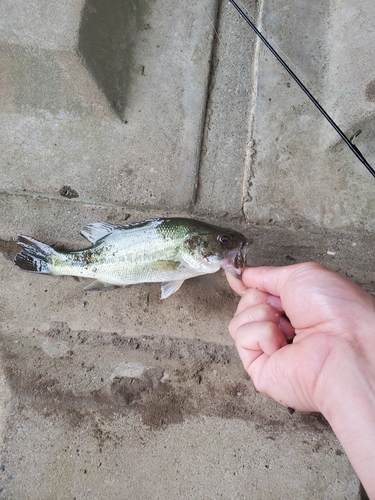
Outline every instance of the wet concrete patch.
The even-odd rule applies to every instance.
[[[375,102],[375,80],[374,80],[367,84],[365,91],[365,94],[366,100],[371,102]]]
[[[287,409],[275,404],[276,412],[266,420],[256,401],[264,396],[259,395],[243,369],[233,346],[224,346],[200,341],[166,338],[123,338],[120,343],[118,335],[90,334],[72,331],[61,325],[49,331],[43,332],[43,337],[51,337],[51,341],[40,341],[41,334],[35,331],[32,336],[15,341],[3,336],[1,362],[13,396],[43,415],[58,414],[75,426],[89,418],[94,412],[110,418],[116,414],[126,415],[132,413],[138,414],[144,425],[151,429],[159,429],[172,424],[178,424],[192,417],[206,416],[249,421],[274,429],[282,428],[291,417]],[[308,425],[318,425],[327,428],[326,422],[312,414],[292,417]],[[110,353],[116,358],[127,360],[118,363],[111,370],[108,364],[112,364]],[[95,353],[89,360],[84,357],[87,352]]]
[[[138,31],[146,26],[145,15],[148,9],[149,2],[142,0],[125,1],[121,0],[110,1],[96,0],[86,0],[82,13],[79,35],[78,49],[86,65],[101,89],[107,98],[110,105],[122,120],[124,120],[124,113],[131,83],[136,70],[136,65],[134,49],[138,36]]]

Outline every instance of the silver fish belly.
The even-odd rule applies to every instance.
[[[166,298],[179,289],[185,279],[218,271],[221,267],[235,275],[240,276],[245,263],[246,254],[249,243],[244,236],[235,231],[214,226],[193,219],[177,218],[159,218],[120,226],[103,222],[90,224],[82,229],[81,234],[94,245],[85,250],[68,252],[58,251],[46,244],[27,236],[19,235],[18,243],[23,249],[15,256],[15,264],[22,269],[43,274],[68,275],[95,279],[85,290],[104,290],[116,286],[124,286],[137,283],[150,282],[162,282],[162,298]]]

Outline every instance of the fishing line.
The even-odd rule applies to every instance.
[[[333,247],[324,229],[312,207],[308,201],[303,189],[292,169],[273,136],[266,121],[262,117],[258,117],[268,131],[269,135],[275,146],[279,154],[282,161],[285,165],[291,176],[298,190],[303,198],[304,206],[307,207],[314,220],[315,220],[321,232],[327,243],[331,255],[335,254]],[[255,96],[253,97],[248,86],[245,82],[237,67],[235,65],[229,56],[228,48],[223,41],[216,28],[215,23],[208,14],[203,4],[203,0],[200,0],[201,7],[208,21],[212,27],[214,33],[220,44],[225,49],[225,56],[231,67],[233,68],[237,75],[246,92],[252,100],[255,100]],[[257,55],[259,51],[258,46],[255,50]]]
[[[277,48],[278,52],[282,54],[284,59],[288,61],[289,65],[293,67],[295,72],[299,74],[304,81],[313,89],[314,93],[320,97],[323,102],[325,98],[323,95],[321,90],[313,83],[308,79],[301,69],[299,69],[292,59],[285,53],[281,46],[277,44],[273,37],[271,33],[268,32],[266,28],[262,26],[262,32],[267,34],[268,40],[272,39],[273,47]],[[254,24],[257,22],[254,17],[248,9],[242,3],[238,2],[241,6],[242,10],[246,13],[247,16],[252,19]],[[208,15],[201,1],[201,7],[213,28],[214,28],[214,24]],[[338,100],[344,100],[347,96],[351,94],[350,88],[348,91],[342,93],[342,97]],[[227,50],[225,55],[229,57],[228,50]],[[244,88],[246,86],[242,80]],[[219,37],[215,31],[216,36]],[[225,44],[222,42],[223,46]],[[367,148],[364,146],[366,150]]]
[[[317,94],[323,99],[322,94],[318,87],[310,81],[302,71],[297,66],[293,61],[284,51],[281,46],[277,44],[272,35],[268,32],[264,26],[262,26],[262,32],[267,33],[268,39],[272,39],[273,47],[276,47],[279,53],[283,55],[284,59],[288,60],[289,65],[293,67],[295,72],[300,74],[302,79],[309,84],[309,86],[313,88],[315,94]],[[253,25],[257,22],[254,17],[248,9],[241,3],[241,7],[244,12],[246,12],[246,15],[253,20]]]
[[[325,97],[322,93],[322,91],[316,84],[312,83],[309,79],[303,72],[294,62],[282,48],[274,39],[272,34],[262,25],[262,34],[267,33],[268,40],[272,40],[272,46],[278,50],[279,54],[282,54],[283,58],[288,61],[289,66],[293,67],[295,73],[299,74],[301,79],[308,84],[309,88],[314,91],[314,95],[318,95],[321,101],[325,101]],[[350,121],[345,117],[343,117],[345,126],[350,131],[356,132],[353,134],[349,134],[350,142],[352,142],[353,135],[355,140],[362,131],[352,130],[352,125],[350,125]],[[257,21],[252,14],[244,4],[240,2],[236,2],[241,6],[241,8],[252,21],[256,25]],[[338,102],[343,101],[351,95],[356,89],[348,89],[339,96]],[[370,156],[372,153],[368,148],[362,141],[357,141],[361,142],[361,146]]]
[[[292,66],[295,72],[300,75],[301,79],[308,84],[309,88],[313,90],[314,94],[318,96],[323,102],[325,99],[320,88],[310,81],[300,68],[298,68],[291,58],[286,54],[282,48],[274,39],[272,34],[268,32],[264,26],[262,26],[262,34],[266,33],[269,41],[271,38],[273,47],[277,49],[279,53],[283,56],[284,60],[287,60],[289,65]],[[345,115],[343,118],[343,125],[347,130],[347,134],[351,143],[354,143],[355,139],[358,147],[359,143],[363,152],[364,150],[371,157],[373,153],[368,147],[364,141],[358,140],[358,136],[362,133],[362,130],[354,129],[349,120]],[[342,92],[338,99],[338,103],[348,98],[356,89],[348,89],[344,92]],[[249,10],[242,3],[238,2],[242,9],[253,22],[254,25],[257,22]]]
[[[301,79],[308,84],[309,88],[313,90],[315,95],[318,95],[322,102],[325,100],[321,90],[307,78],[307,77],[297,66],[290,57],[286,54],[282,48],[274,39],[272,34],[268,32],[266,28],[262,26],[262,34],[267,33],[268,40],[272,39],[272,46],[277,49],[279,54],[282,54],[283,58],[288,61],[289,65],[293,67],[295,72],[300,75]],[[360,144],[362,150],[363,150],[370,156],[373,154],[362,140],[357,140],[358,136],[362,133],[362,130],[353,129],[348,118],[344,117],[344,124],[347,129],[350,143],[354,145],[354,140]],[[252,19],[254,25],[256,25],[256,21],[253,15],[243,3],[237,2],[249,18]],[[342,101],[352,94],[356,89],[348,89],[347,91],[342,93],[338,100],[338,102]]]
[[[278,61],[298,85],[309,98],[321,113],[340,136],[349,148],[363,164],[375,179],[375,171],[366,160],[360,151],[344,133],[314,97],[301,81],[262,34],[241,8],[238,5],[234,0],[228,0],[266,46]]]

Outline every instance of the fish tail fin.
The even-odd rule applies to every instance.
[[[53,248],[48,245],[28,236],[22,235],[18,235],[18,244],[22,249],[15,257],[14,262],[18,267],[24,270],[44,274],[51,274],[50,260],[49,258],[51,254],[57,253]]]

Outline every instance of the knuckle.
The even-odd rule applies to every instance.
[[[269,382],[268,378],[263,375],[261,371],[260,373],[258,373],[256,377],[253,378],[253,382],[255,387],[260,393],[267,394],[269,389]]]
[[[278,322],[280,317],[280,313],[275,310],[271,305],[267,304],[263,304],[259,306],[258,307],[258,320],[261,321],[265,321]]]
[[[275,334],[278,333],[279,329],[278,325],[276,323],[272,322],[265,322],[264,324],[264,328],[263,335],[269,339],[270,338],[274,337]]]
[[[229,324],[228,327],[229,332],[232,337],[234,338],[236,330],[235,322],[234,319],[232,319]]]
[[[252,288],[250,288],[246,290],[241,299],[241,303],[243,304],[250,305],[256,305],[262,303],[266,303],[267,301],[267,294],[259,290]]]

